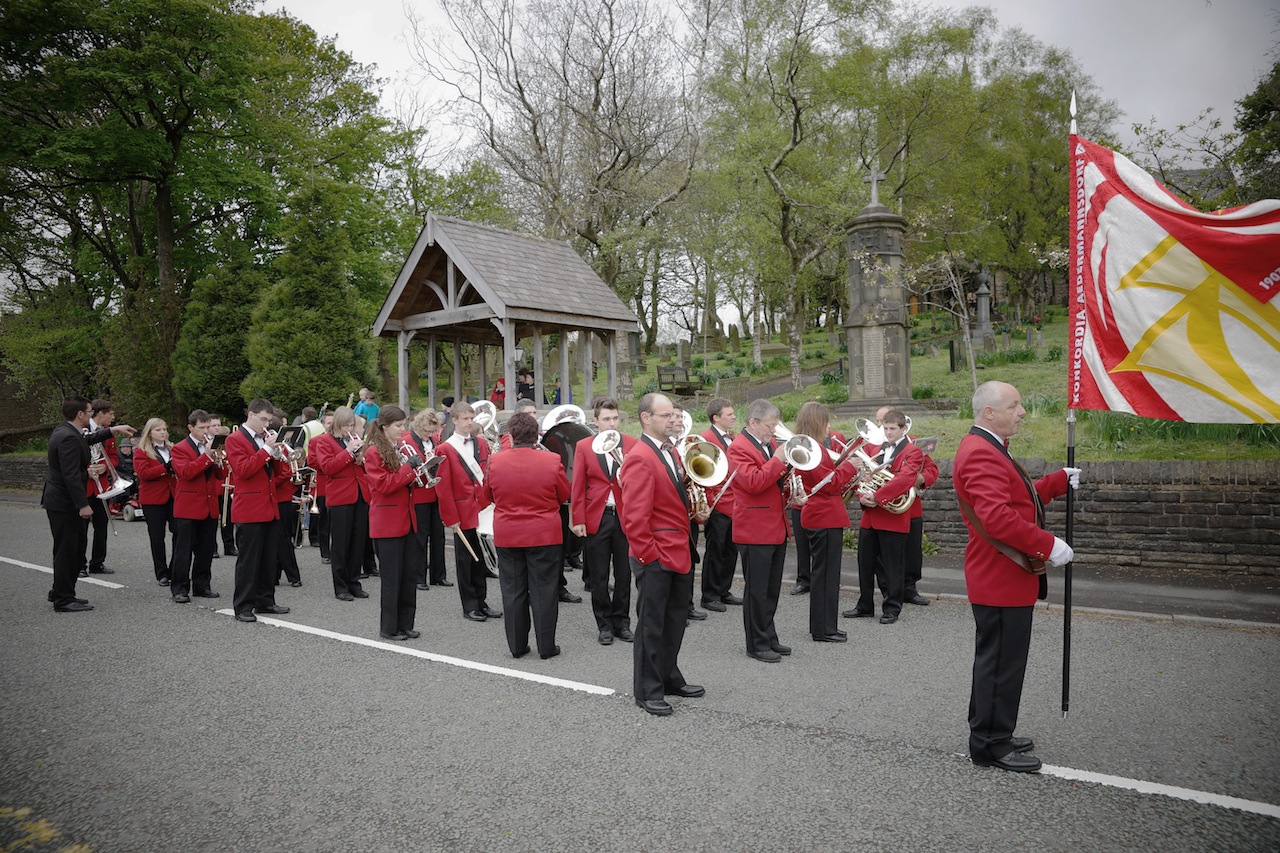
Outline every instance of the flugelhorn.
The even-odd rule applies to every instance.
[[[726,454],[719,445],[703,440],[691,440],[684,443],[681,452],[686,478],[686,491],[688,499],[690,517],[706,513],[709,509],[706,498],[706,489],[719,485],[728,476],[728,462]]]

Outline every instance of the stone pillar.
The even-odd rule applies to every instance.
[[[901,408],[911,404],[911,384],[909,351],[910,327],[905,286],[897,274],[903,262],[903,240],[908,220],[878,203],[872,203],[845,226],[849,284],[849,309],[845,327],[848,343],[849,372],[849,400],[838,409],[838,413],[872,417],[876,409],[887,404]]]
[[[991,338],[994,342],[994,334],[990,314],[991,291],[988,285],[989,276],[984,269],[977,277],[978,285],[976,293],[976,317],[973,332],[973,342],[976,347],[983,347],[985,339]]]

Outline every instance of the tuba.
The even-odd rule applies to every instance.
[[[685,484],[688,500],[690,517],[709,511],[705,489],[717,486],[728,476],[728,459],[723,449],[715,443],[703,440],[699,437],[686,437],[681,448],[681,457],[685,472]]]
[[[540,425],[541,433],[549,433],[554,425],[567,421],[580,425],[586,426],[586,415],[582,408],[572,404],[563,404],[552,409],[543,419]]]

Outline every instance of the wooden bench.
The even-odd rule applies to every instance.
[[[692,380],[687,367],[679,366],[657,366],[657,378],[660,391],[686,396],[695,395],[700,388],[700,384]]]

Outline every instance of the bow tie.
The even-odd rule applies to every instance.
[[[886,441],[882,446],[882,451],[887,451],[892,449],[896,444],[896,442]]]
[[[462,443],[465,444],[469,443],[473,440],[472,439],[471,437],[465,437],[462,439]]]

